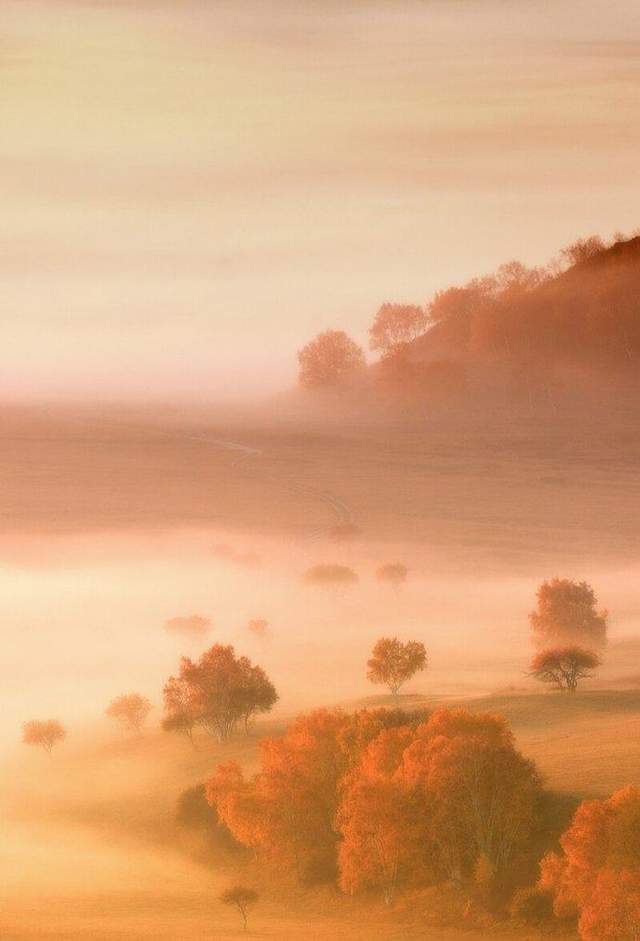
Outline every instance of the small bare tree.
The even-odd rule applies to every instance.
[[[62,742],[66,737],[66,730],[62,724],[57,720],[33,720],[26,722],[23,726],[23,740],[24,744],[39,746],[49,753],[57,743]]]
[[[132,693],[119,696],[111,702],[106,711],[107,716],[118,721],[125,730],[136,732],[140,731],[152,707],[148,699],[137,693]]]
[[[254,890],[241,885],[235,885],[226,890],[220,897],[220,901],[224,904],[236,908],[242,916],[244,929],[247,930],[247,916],[249,907],[255,903],[258,899],[258,893]]]

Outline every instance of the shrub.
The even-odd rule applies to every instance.
[[[311,584],[320,585],[347,585],[357,583],[358,577],[352,569],[346,566],[335,564],[319,564],[309,569],[305,574],[305,581]]]

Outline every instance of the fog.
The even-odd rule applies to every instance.
[[[148,696],[154,705],[151,724],[160,724],[162,683],[177,669],[180,655],[197,656],[212,643],[229,643],[265,667],[281,695],[276,714],[287,716],[315,705],[354,701],[378,693],[366,680],[366,659],[378,636],[420,637],[429,650],[430,668],[412,683],[411,690],[435,701],[446,696],[487,694],[508,686],[533,688],[526,672],[530,648],[527,617],[539,579],[534,576],[452,574],[428,551],[379,545],[328,547],[309,540],[288,541],[214,531],[210,532],[118,533],[86,537],[33,537],[15,544],[5,539],[0,546],[3,562],[0,574],[0,608],[5,656],[5,696],[0,728],[5,746],[16,742],[21,724],[27,718],[51,715],[74,727],[100,722],[104,732],[111,726],[103,711],[114,696],[135,690]],[[612,641],[633,635],[638,612],[633,587],[638,567],[587,572],[603,600],[615,599]],[[313,586],[303,581],[303,573],[315,563],[338,559],[359,574],[359,583],[346,587]],[[203,638],[167,633],[166,620],[195,612],[212,619],[213,626]],[[400,558],[410,567],[408,582],[399,590],[377,582],[373,575],[380,564]],[[260,561],[250,565],[218,559],[211,548],[223,541],[243,551],[250,547]],[[249,620],[261,617],[270,621],[270,637],[258,638],[249,629]],[[623,664],[614,658],[607,675],[624,672]]]
[[[164,2],[93,3],[3,0],[1,181],[5,358],[0,393],[15,399],[70,398],[207,401],[212,395],[237,400],[292,384],[297,349],[320,329],[346,326],[361,343],[376,309],[385,301],[423,303],[436,290],[492,270],[512,256],[537,265],[579,234],[633,230],[638,219],[636,102],[638,25],[634,4],[623,0],[604,6],[577,0],[550,11],[532,2],[322,4],[281,2],[275,9],[254,3]]]

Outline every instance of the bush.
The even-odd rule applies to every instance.
[[[403,563],[389,563],[380,567],[376,572],[376,577],[378,581],[386,583],[398,588],[405,582],[408,574],[408,569]]]
[[[358,577],[352,569],[346,566],[335,564],[320,564],[309,569],[305,574],[305,581],[311,584],[324,585],[353,584],[358,581]]]
[[[179,795],[176,808],[176,822],[184,829],[199,832],[205,836],[209,848],[229,852],[236,852],[241,848],[227,827],[220,821],[216,808],[207,801],[204,784],[199,784],[184,791]]]
[[[510,905],[509,910],[512,919],[518,924],[525,926],[540,927],[554,919],[553,906],[553,898],[550,892],[541,889],[534,886],[521,889],[515,893]]]

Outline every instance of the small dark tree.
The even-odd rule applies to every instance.
[[[62,724],[57,720],[33,720],[26,722],[23,726],[23,740],[24,744],[39,746],[50,754],[55,744],[63,741],[66,737],[66,730]]]
[[[575,692],[580,679],[590,677],[591,671],[599,666],[601,662],[597,655],[591,651],[579,647],[552,648],[541,652],[533,658],[530,669],[530,674],[540,681],[554,685],[557,689]]]
[[[371,349],[387,355],[395,350],[398,346],[409,342],[415,339],[425,331],[427,324],[427,315],[423,308],[413,305],[385,303],[381,306],[369,331]]]
[[[111,702],[106,711],[107,716],[119,722],[124,729],[139,733],[152,707],[148,699],[137,693],[132,693],[119,696]]]
[[[597,599],[593,590],[586,582],[577,582],[567,579],[555,578],[542,584],[537,593],[537,607],[529,616],[535,646],[542,648],[552,646],[570,644],[585,645],[591,648],[600,648],[606,644],[607,612],[603,610],[597,610]]]
[[[398,588],[405,582],[408,574],[408,570],[406,566],[400,563],[390,563],[380,567],[376,573],[376,577],[380,582],[384,582]]]
[[[236,885],[226,890],[220,897],[220,901],[224,904],[236,908],[242,916],[245,931],[247,927],[247,915],[249,907],[255,903],[258,899],[258,895],[256,891],[241,885]]]
[[[329,330],[320,334],[306,345],[298,354],[299,368],[299,383],[306,388],[328,388],[338,385],[340,381],[356,374],[365,366],[364,352],[344,331]]]
[[[427,665],[427,656],[425,648],[421,642],[413,641],[403,643],[397,638],[380,638],[374,646],[371,657],[367,663],[368,668],[367,677],[372,683],[387,685],[393,695],[397,695],[401,686],[418,672],[425,669]]]

